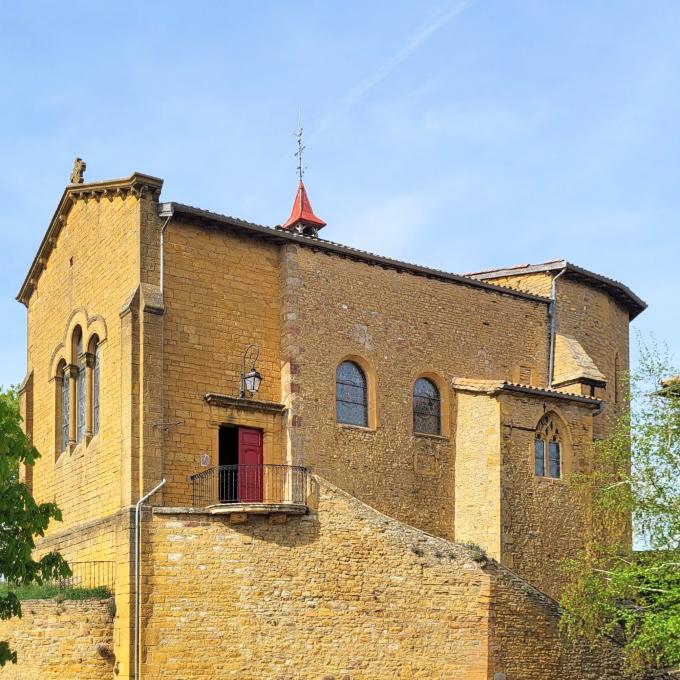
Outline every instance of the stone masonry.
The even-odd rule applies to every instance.
[[[616,677],[616,660],[609,649],[589,655],[560,637],[555,599],[563,588],[558,564],[577,549],[586,512],[569,489],[569,473],[591,469],[590,442],[607,434],[624,401],[629,322],[645,305],[623,285],[577,267],[554,264],[459,276],[385,258],[290,230],[264,227],[184,205],[158,203],[163,180],[137,173],[125,179],[67,186],[17,299],[27,306],[27,375],[20,393],[25,429],[43,457],[21,475],[38,500],[55,500],[65,520],[50,527],[38,551],[59,550],[71,561],[103,560],[115,564],[113,663],[96,666],[102,677],[131,678],[134,635],[134,503],[163,478],[166,482],[143,513],[140,647],[143,678],[375,679],[396,677],[505,679]],[[212,508],[197,505],[192,476],[220,465],[220,427],[259,430],[264,465],[305,466],[312,481],[304,490],[303,515],[286,514],[286,507]],[[336,367],[346,359],[359,366],[367,381],[367,427],[336,423]],[[538,424],[547,413],[559,424],[561,456],[558,477],[535,475],[534,446]],[[413,432],[413,386],[420,377],[431,381],[440,394],[440,427],[436,435]],[[78,388],[79,365],[92,366],[91,348],[75,356],[78,333],[87,349],[99,342],[99,431],[93,433],[94,378]],[[252,343],[260,349],[256,364],[263,381],[256,398],[239,398],[243,351]],[[71,405],[68,446],[62,447],[62,380],[69,380]],[[76,438],[76,397],[84,399],[86,435]],[[553,326],[556,333],[553,376],[549,375]]]

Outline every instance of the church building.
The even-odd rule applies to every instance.
[[[556,601],[564,584],[561,562],[580,548],[588,510],[569,482],[571,473],[591,470],[593,441],[606,437],[623,406],[631,322],[646,304],[623,284],[562,259],[457,275],[338,244],[341,236],[315,214],[301,178],[289,220],[272,228],[165,199],[162,179],[138,173],[124,179],[84,182],[82,161],[66,187],[17,298],[27,309],[27,373],[20,392],[25,429],[42,458],[21,473],[38,501],[55,500],[64,515],[39,542],[39,552],[59,550],[70,563],[108,565],[115,602],[107,654],[88,648],[69,659],[72,676],[36,670],[35,678],[234,680],[366,680],[409,679],[522,680],[619,678],[616,650],[590,649],[562,635]],[[6,677],[26,677],[17,666]]]

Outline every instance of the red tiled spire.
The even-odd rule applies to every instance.
[[[315,215],[313,211],[302,180],[300,178],[298,189],[290,216],[286,222],[282,225],[282,228],[291,231],[301,231],[304,233],[314,233],[326,225],[326,223]]]

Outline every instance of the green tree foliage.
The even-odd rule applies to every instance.
[[[585,546],[581,553],[565,565],[570,580],[561,601],[564,611],[563,624],[571,636],[585,636],[592,641],[608,637],[623,648],[627,674],[631,677],[642,676],[651,671],[680,667],[680,393],[674,394],[674,389],[661,389],[662,380],[677,373],[666,356],[656,347],[642,345],[639,369],[629,380],[629,400],[610,437],[594,444],[592,471],[573,475],[572,484],[589,508],[585,532]],[[632,550],[631,516],[636,543],[642,550]]]
[[[61,513],[54,503],[36,503],[25,485],[18,480],[19,463],[31,465],[39,455],[21,429],[18,400],[16,389],[0,389],[0,573],[10,588],[0,595],[0,619],[8,619],[14,616],[21,616],[21,607],[18,598],[11,590],[12,586],[20,587],[33,583],[42,584],[71,574],[68,566],[58,553],[49,553],[37,561],[32,558],[35,536],[42,536],[51,520],[61,520]],[[9,661],[17,663],[16,652],[12,651],[7,641],[0,641],[0,668]]]

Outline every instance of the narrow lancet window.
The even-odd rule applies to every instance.
[[[536,438],[534,451],[535,455],[535,474],[538,476],[545,476],[544,446],[544,442],[541,438]]]
[[[96,341],[94,348],[92,388],[92,429],[93,435],[97,434],[99,430],[99,404],[100,382],[100,350],[98,341]]]
[[[69,443],[69,434],[70,412],[69,406],[70,402],[69,386],[70,382],[69,377],[68,370],[65,363],[62,364],[58,372],[60,380],[60,423],[59,452],[66,450]]]
[[[562,477],[562,441],[559,427],[556,419],[550,414],[546,414],[539,422],[535,432],[534,451],[535,475],[545,477],[558,478]]]
[[[83,353],[83,340],[81,331],[78,327],[75,332],[74,353],[73,362],[77,369],[76,390],[76,441],[79,442],[83,439],[85,428],[85,357]]]

